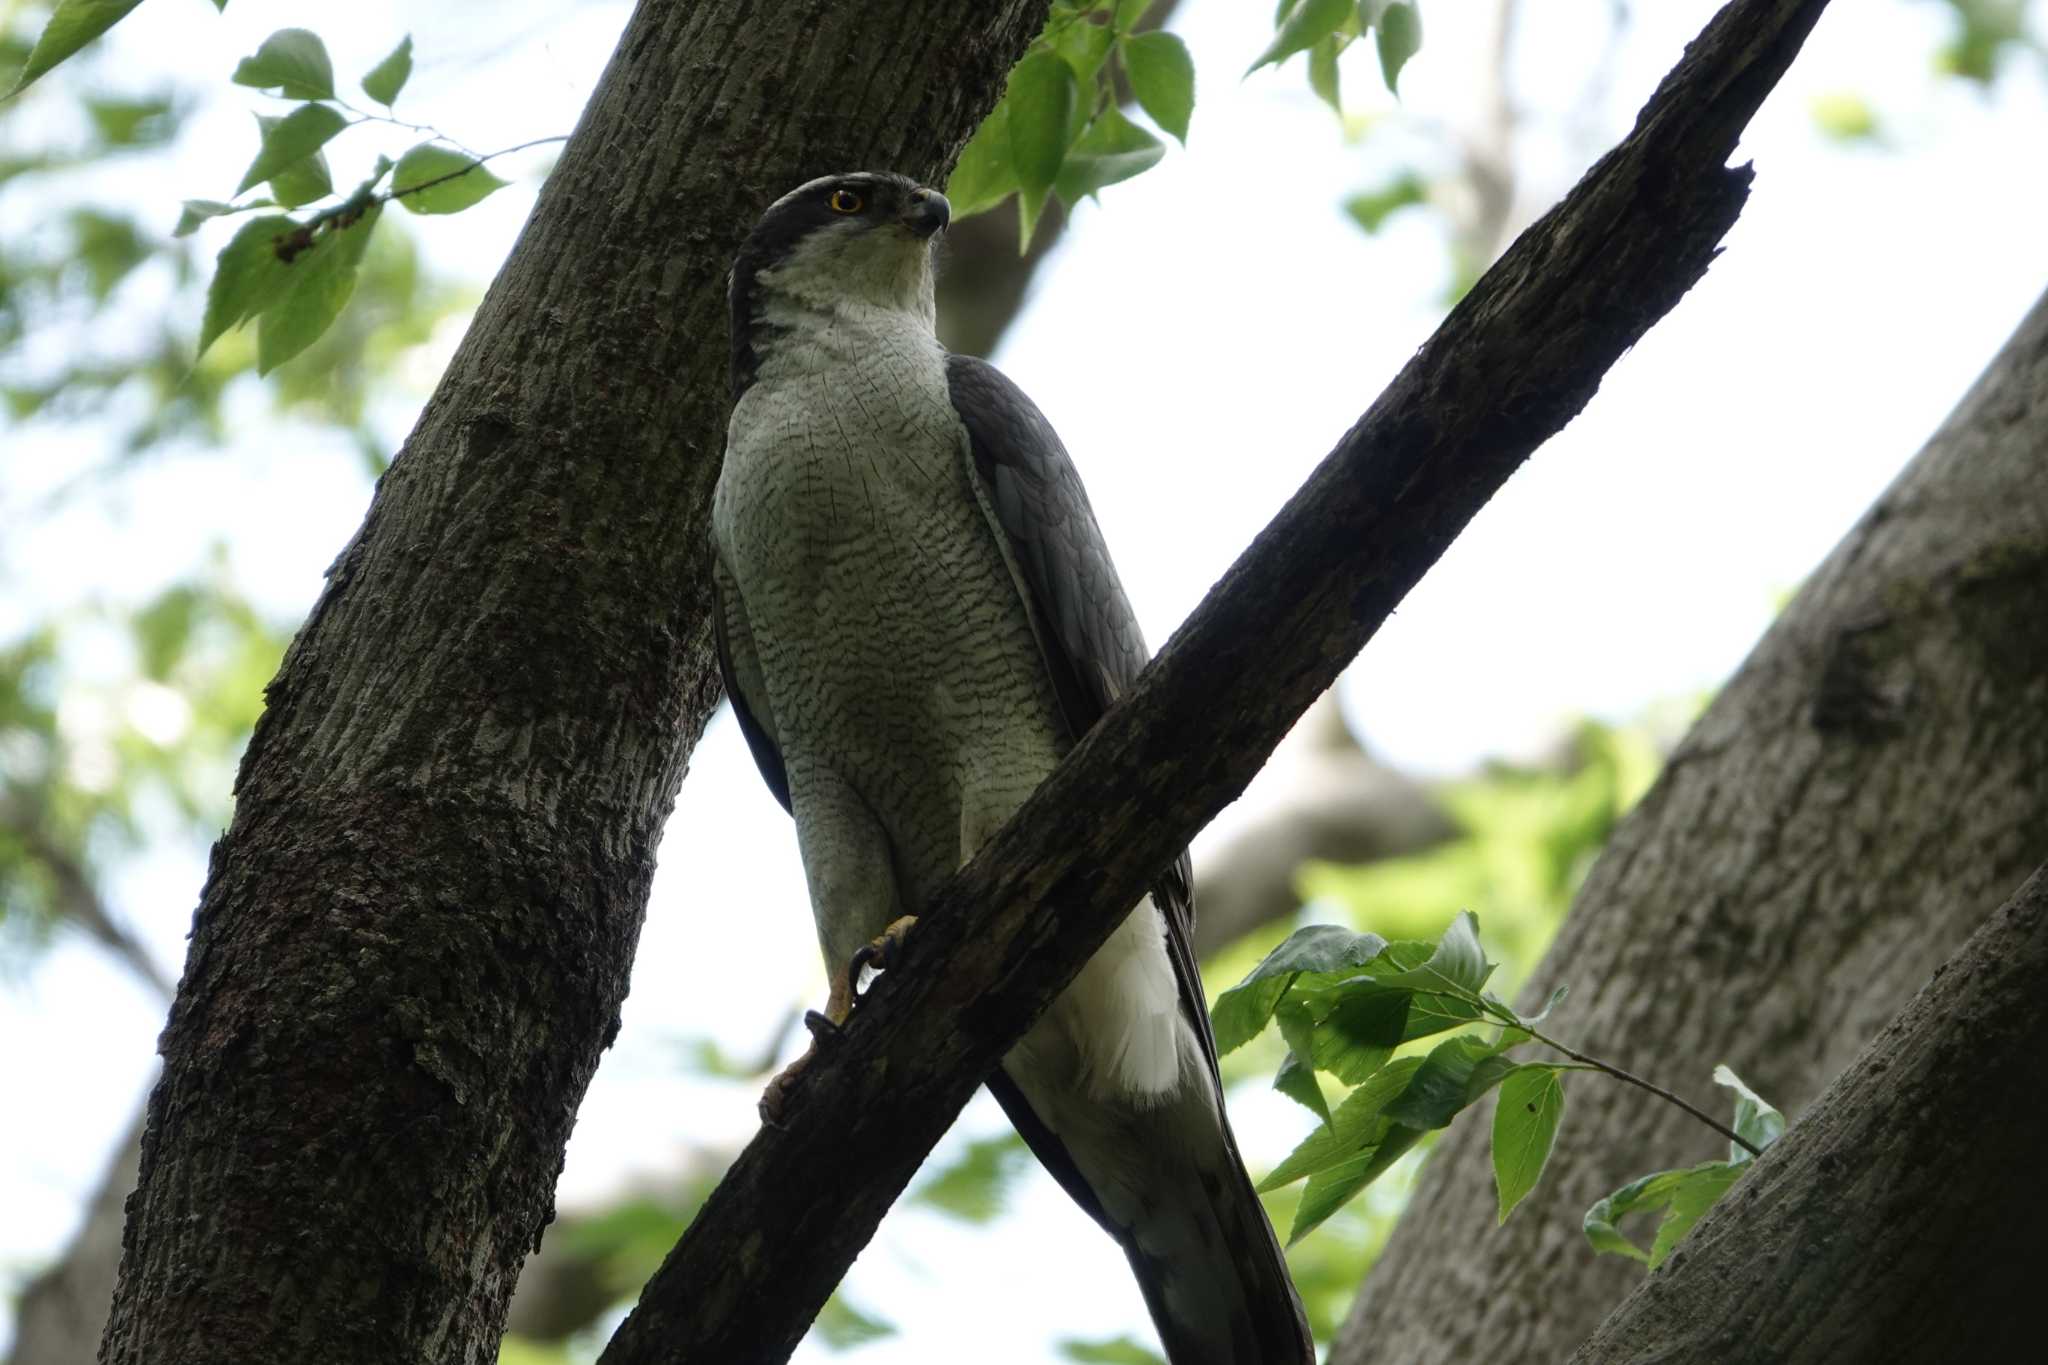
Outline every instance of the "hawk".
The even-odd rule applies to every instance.
[[[825,1019],[845,1021],[863,965],[891,959],[917,908],[999,828],[1138,674],[1149,654],[1072,461],[1047,420],[1017,386],[984,361],[947,352],[936,339],[932,244],[950,219],[945,197],[898,174],[856,173],[813,179],[771,204],[740,248],[730,280],[733,411],[713,510],[719,663],[738,721],[767,784],[793,818],[831,988]],[[1172,1365],[1313,1365],[1314,1347],[1277,1243],[1234,1146],[1194,956],[1189,864],[1183,853],[987,1081],[1037,1158],[1126,1251]]]

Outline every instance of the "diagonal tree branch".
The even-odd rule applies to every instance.
[[[1491,269],[1168,644],[1125,702],[1105,717],[999,835],[933,900],[902,969],[886,974],[826,1060],[803,1074],[785,1128],[763,1130],[742,1154],[605,1351],[605,1365],[691,1359],[757,1362],[784,1359],[920,1161],[985,1076],[1195,831],[1241,790],[1278,740],[1506,478],[1589,401],[1608,367],[1699,279],[1745,199],[1750,172],[1725,166],[1745,125],[1796,54],[1826,0],[1736,0],[1717,16],[1650,100],[1632,133]]]

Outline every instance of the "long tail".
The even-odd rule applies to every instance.
[[[1164,1164],[1186,1163],[1163,1187],[1183,1191],[1182,1195],[1142,1209],[1121,1238],[1171,1365],[1315,1365],[1315,1347],[1280,1247],[1242,1163],[1221,1110],[1195,1092],[1169,1106],[1160,1126],[1186,1138],[1200,1132],[1205,1111],[1214,1115],[1204,1141],[1179,1145],[1163,1139],[1148,1146]]]
[[[1061,1103],[1063,1097],[1039,1096],[1050,1123],[1041,1119],[1015,1082],[1001,1071],[989,1081],[992,1090],[1040,1159],[1078,1202],[1111,1232],[1127,1254],[1171,1365],[1315,1365],[1313,1340],[1279,1245],[1249,1181],[1207,1071],[1190,1066],[1181,1086],[1145,1109]]]

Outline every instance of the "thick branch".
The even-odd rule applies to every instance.
[[[886,974],[828,1059],[804,1073],[785,1128],[763,1130],[742,1154],[605,1352],[606,1365],[685,1359],[765,1361],[784,1358],[921,1160],[983,1078],[1195,831],[1238,793],[1282,735],[1511,472],[1587,403],[1608,367],[1702,275],[1743,202],[1749,173],[1725,167],[1743,127],[1794,56],[1825,0],[1738,0],[1720,14],[1645,108],[1634,131],[1485,276],[1176,635],[1124,703],[1105,718],[1009,824],[931,904],[903,968]]]
[[[2048,869],[2041,869],[1973,936],[1681,1244],[1571,1357],[1573,1365],[1638,1361],[1685,1365],[1768,1359],[1776,1365],[1818,1365],[1841,1361],[1934,1362],[2019,1360],[2039,1354],[2039,1320],[2023,1307],[2038,1283],[2038,1231],[2048,1214],[2048,1184],[2040,1159],[2041,1096],[2048,1090],[2048,1052],[2040,1041],[2040,982],[2048,971]]]

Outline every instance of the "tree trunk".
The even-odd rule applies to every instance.
[[[285,660],[242,766],[234,824],[215,849],[178,998],[169,1020],[103,1359],[140,1363],[493,1361],[515,1273],[548,1221],[566,1136],[623,998],[658,839],[690,749],[715,701],[703,527],[722,445],[728,363],[724,275],[736,244],[769,200],[810,175],[878,165],[929,178],[969,135],[1046,13],[1043,0],[965,6],[930,0],[883,7],[833,0],[772,6],[650,2],[640,5],[512,256]]]
[[[2040,1321],[2026,1304],[2039,1282],[2038,1232],[2048,1214],[2048,1180],[2040,1161],[2042,1096],[2048,1089],[2048,1050],[2040,1046],[2040,982],[2048,972],[2048,868],[2035,873],[1718,1204],[1665,1264],[1647,1279],[1572,1357],[1573,1365],[1718,1365],[1733,1360],[1809,1365],[1881,1360],[1896,1365],[2039,1359]]]
[[[1555,1027],[1565,1039],[1699,1097],[1712,1065],[1725,1061],[1791,1115],[1810,1102],[1911,992],[2048,853],[2048,478],[2048,299],[2043,299],[1942,428],[1808,583],[1674,754],[1661,780],[1613,837],[1525,998],[1534,1003],[1565,982],[1573,993]],[[1458,1125],[1437,1148],[1414,1198],[1332,1349],[1333,1363],[1560,1359],[1602,1319],[1641,1273],[1625,1260],[1592,1257],[1578,1228],[1592,1201],[1644,1171],[1702,1160],[1716,1144],[1694,1121],[1627,1088],[1577,1081],[1549,1173],[1507,1226],[1497,1230],[1485,1124]]]

